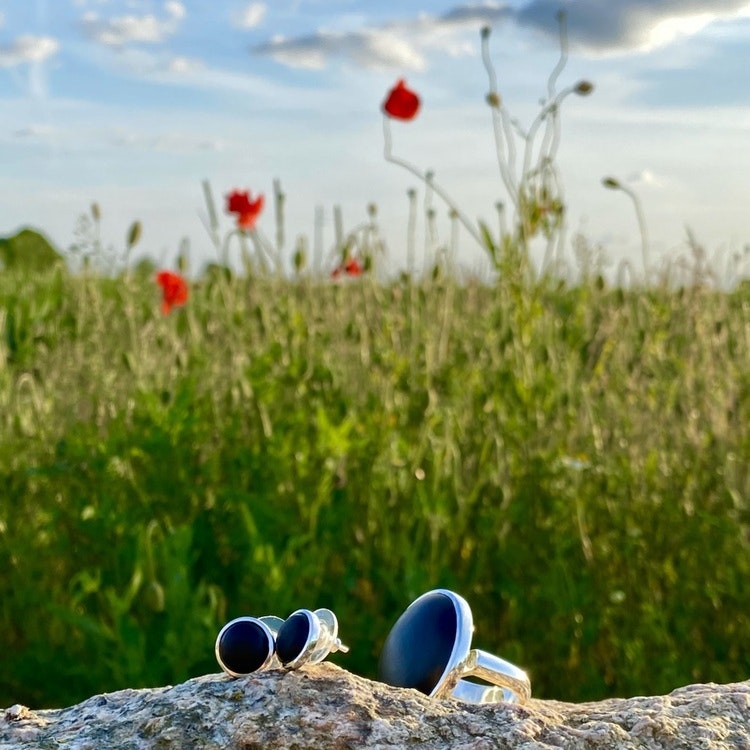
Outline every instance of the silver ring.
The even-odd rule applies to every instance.
[[[508,702],[525,703],[531,696],[530,678],[522,669],[499,657],[479,649],[472,649],[473,619],[469,605],[461,596],[447,589],[437,589],[423,594],[410,604],[391,629],[381,652],[378,674],[379,680],[393,686],[414,688],[431,697],[440,698],[453,698],[472,703]],[[482,684],[466,679],[471,676],[490,684]]]
[[[318,609],[314,611],[299,609],[292,613],[279,628],[276,638],[276,654],[282,666],[288,669],[295,669],[306,664],[315,664],[321,662],[330,654],[339,651],[347,654],[349,648],[338,639],[338,622],[334,613],[328,609]]]
[[[270,668],[279,668],[280,664],[275,656],[275,640],[283,619],[273,616],[264,616],[259,618],[251,617],[238,617],[225,624],[217,636],[215,644],[215,655],[219,665],[225,673],[235,678]]]

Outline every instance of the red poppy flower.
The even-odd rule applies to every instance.
[[[389,93],[383,105],[384,112],[392,118],[404,120],[412,120],[416,115],[420,106],[420,99],[416,93],[407,88],[404,80],[400,79],[395,86]]]
[[[161,308],[165,315],[169,313],[173,307],[182,305],[186,303],[188,298],[188,286],[186,281],[181,275],[168,271],[161,271],[156,276],[157,283],[161,286],[163,296]]]
[[[363,268],[356,259],[350,258],[347,262],[344,268],[345,272],[350,276],[360,276],[363,272]]]
[[[336,279],[344,274],[348,276],[355,277],[360,276],[363,272],[363,268],[359,262],[354,258],[349,258],[345,263],[341,264],[334,269],[331,274],[331,278]]]
[[[239,228],[247,230],[255,228],[255,223],[264,206],[264,196],[260,193],[255,200],[251,200],[249,191],[240,191],[236,189],[226,196],[227,204],[226,208],[227,212],[237,214],[237,224]]]

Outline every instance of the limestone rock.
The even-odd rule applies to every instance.
[[[17,705],[0,712],[0,750],[27,748],[150,750],[183,750],[187,748],[253,750],[303,750],[307,748],[435,748],[547,750],[554,748],[573,748],[577,750],[635,748],[642,750],[699,748],[709,750],[750,747],[750,681],[727,685],[690,685],[661,697],[642,697],[578,704],[533,699],[525,706],[498,704],[482,706],[430,699],[415,691],[395,688],[361,678],[327,662],[290,672],[270,671],[234,680],[219,674],[202,676],[173,687],[122,691],[96,696],[69,708],[36,711]]]

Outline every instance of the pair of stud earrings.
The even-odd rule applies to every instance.
[[[322,608],[314,610],[298,609],[285,620],[276,616],[250,617],[239,617],[225,624],[218,634],[215,645],[215,656],[222,670],[232,677],[238,677],[270,668],[296,669],[306,664],[316,664],[322,661],[331,653],[338,652],[348,653],[349,649],[338,639],[338,620],[331,610]]]

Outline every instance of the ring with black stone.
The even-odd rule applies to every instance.
[[[473,619],[469,605],[461,596],[447,589],[437,589],[424,594],[411,603],[393,626],[384,644],[379,661],[378,679],[393,686],[414,688],[431,697],[440,698],[453,698],[474,703],[511,702],[524,704],[531,696],[530,680],[526,672],[508,661],[480,649],[472,649]],[[473,682],[469,677],[481,680],[488,684]]]

